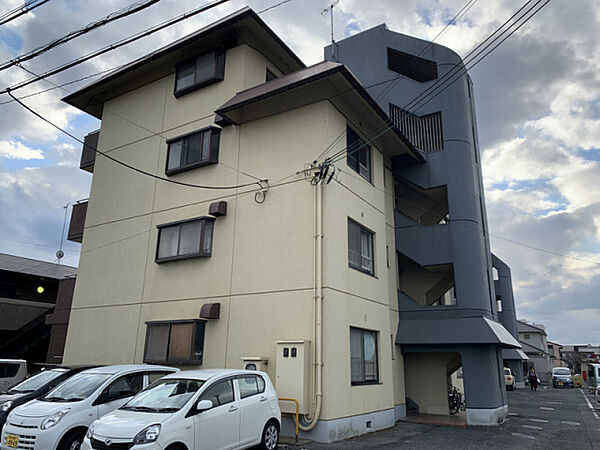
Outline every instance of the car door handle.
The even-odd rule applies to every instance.
[[[233,405],[228,409],[228,412],[234,412],[238,410],[238,407]]]
[[[261,396],[259,400],[260,402],[264,402],[268,400],[267,399],[265,396]]]

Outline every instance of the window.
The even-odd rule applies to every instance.
[[[208,217],[201,217],[196,219],[160,225],[156,226],[159,230],[156,258],[156,263],[160,263],[174,260],[185,259],[195,257],[211,257],[213,234],[214,218]]]
[[[401,75],[405,76],[421,83],[433,80],[438,77],[437,69],[437,65],[435,62],[396,50],[389,48],[387,49],[388,57],[388,68],[393,71]]]
[[[202,364],[205,327],[205,322],[197,319],[190,320],[166,321],[160,321],[146,322],[147,325],[144,358],[144,363],[155,363],[162,364],[166,363],[179,364]]]
[[[211,386],[200,396],[199,400],[208,400],[212,401],[214,407],[220,406],[234,401],[234,393],[233,389],[232,379],[217,382]]]
[[[134,396],[136,394],[142,390],[143,386],[143,373],[137,373],[133,374],[129,374],[121,377],[114,381],[106,388],[103,391],[99,398],[99,403],[103,403]]]
[[[148,383],[149,385],[153,383],[163,377],[173,372],[150,372],[146,375],[148,375]]]
[[[357,133],[349,127],[347,127],[347,164],[369,182],[371,181],[371,174],[370,147],[359,137]]]
[[[0,377],[3,378],[11,378],[16,376],[21,366],[20,364],[4,363],[0,364]]]
[[[264,392],[265,388],[265,383],[262,377],[253,375],[249,376],[244,376],[238,377],[238,381],[240,392],[240,396],[242,399],[248,397]]]
[[[378,383],[377,335],[377,332],[350,327],[350,343],[351,365],[351,384],[353,385]]]
[[[225,52],[221,49],[215,49],[213,50],[181,63],[176,66],[176,79],[174,91],[175,98],[202,87],[224,79],[225,61]]]
[[[524,334],[523,338],[526,340],[529,340],[530,339],[530,335],[528,334]]]
[[[374,275],[373,250],[373,233],[367,230],[352,220],[348,219],[348,253],[349,267],[356,269],[371,275]]]
[[[220,135],[220,129],[215,127],[209,127],[204,129],[182,136],[167,141],[168,148],[167,157],[167,161],[165,173],[171,175],[184,171],[200,167],[217,163],[218,159]]]

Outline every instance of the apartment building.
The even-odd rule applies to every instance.
[[[543,324],[529,323],[522,321],[518,321],[519,340],[523,350],[530,359],[523,364],[525,373],[529,368],[533,367],[542,383],[550,383],[551,379],[551,371],[553,366],[545,329]]]
[[[158,362],[192,368],[245,367],[267,371],[281,396],[299,399],[303,433],[314,440],[328,442],[388,427],[406,415],[406,400],[424,413],[448,414],[447,379],[463,365],[469,424],[498,424],[508,413],[502,377],[502,349],[520,346],[498,321],[489,251],[481,226],[456,227],[448,219],[461,217],[464,202],[469,213],[484,214],[479,168],[462,148],[449,161],[471,175],[459,185],[471,189],[461,193],[446,182],[432,186],[417,177],[434,182],[427,173],[449,171],[432,163],[432,155],[449,155],[450,147],[429,153],[415,143],[419,136],[389,125],[388,106],[375,99],[352,61],[325,61],[307,68],[252,10],[246,8],[132,63],[65,98],[66,102],[102,120],[101,129],[86,138],[81,167],[94,175],[83,222],[82,251],[64,357],[64,363],[109,363]],[[399,233],[400,225],[419,219],[428,231]],[[294,404],[280,403],[284,413],[294,412]],[[287,418],[282,432],[291,434],[292,422]]]

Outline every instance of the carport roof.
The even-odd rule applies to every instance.
[[[69,266],[12,255],[0,253],[0,270],[37,276],[56,279],[60,279],[71,276],[78,274],[76,267]]]

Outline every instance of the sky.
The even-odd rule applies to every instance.
[[[600,4],[595,0],[551,1],[542,11],[469,72],[473,80],[492,251],[511,267],[518,318],[545,325],[549,339],[562,344],[600,344],[600,149]],[[0,252],[55,262],[55,253],[62,245],[64,265],[78,265],[80,245],[62,238],[65,218],[69,219],[71,204],[88,197],[92,176],[78,168],[82,145],[40,121],[4,95],[0,95]],[[471,6],[463,17],[451,23],[435,41],[465,56],[516,11],[526,0],[447,0],[378,0],[341,0],[334,8],[334,39],[339,40],[385,22],[390,30],[432,40],[467,3]],[[330,41],[330,17],[321,13],[332,0],[258,0],[245,2],[233,0],[186,21],[49,78],[50,83],[62,84],[112,69],[167,44],[246,5],[257,11],[282,3],[260,15],[308,66],[323,60],[323,49]],[[7,61],[131,4],[134,0],[52,0],[29,13],[0,26],[0,62]],[[22,64],[33,73],[43,72],[204,4],[194,0],[163,0],[141,12],[107,25]],[[61,98],[98,78],[94,77],[23,99],[25,103],[80,139],[100,126],[99,121],[61,102]],[[13,67],[0,72],[0,90],[31,77],[22,67]],[[42,81],[13,92],[20,97],[54,87],[48,82]],[[1,1],[0,16],[23,3],[16,0]]]

